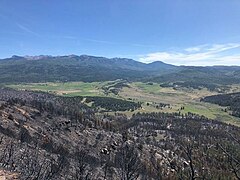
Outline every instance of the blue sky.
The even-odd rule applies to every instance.
[[[110,57],[126,57],[141,61],[146,63],[158,60],[173,64],[182,65],[240,65],[240,0],[20,0],[0,0],[0,59],[14,55],[52,55],[85,54]]]

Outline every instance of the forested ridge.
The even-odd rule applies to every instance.
[[[121,58],[112,58],[98,57],[83,55],[81,56],[71,55],[69,56],[40,56],[26,57],[14,56],[10,58],[0,60],[0,83],[19,83],[42,82],[54,82],[58,81],[62,82],[71,81],[82,81],[87,82],[102,81],[106,81],[120,79],[130,79],[130,80],[142,78],[149,75],[166,73],[176,68],[172,65],[170,65],[160,62],[153,66],[152,64],[146,64],[135,61],[131,59]]]
[[[240,117],[240,94],[239,92],[237,93],[223,94],[211,96],[206,97],[202,99],[204,101],[220,105],[221,106],[226,107],[225,111],[229,111],[231,115],[238,117]]]

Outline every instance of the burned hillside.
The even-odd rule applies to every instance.
[[[139,179],[213,179],[226,178],[235,179],[239,178],[240,142],[239,144],[240,129],[234,126],[211,120],[199,115],[190,113],[185,114],[175,113],[140,113],[133,115],[130,119],[120,114],[113,115],[101,114],[81,103],[81,97],[68,98],[55,96],[45,93],[25,91],[17,91],[10,89],[0,89],[0,168],[19,174],[21,179],[124,179],[128,180]]]

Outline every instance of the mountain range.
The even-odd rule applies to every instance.
[[[205,67],[183,66],[176,66],[159,61],[157,61],[147,64],[127,58],[109,58],[84,55],[79,56],[75,55],[61,56],[47,56],[43,55],[39,56],[17,56],[15,55],[10,58],[2,59],[0,61],[0,83],[17,83],[40,82],[53,82],[58,81],[62,82],[71,81],[82,81],[86,82],[101,81],[120,79],[125,79],[131,81],[148,81],[171,84],[176,83],[191,83],[203,85],[210,84],[227,84],[240,83],[240,66],[213,66]]]

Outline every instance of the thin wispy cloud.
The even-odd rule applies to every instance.
[[[228,43],[224,44],[214,44],[210,45],[208,44],[191,47],[186,48],[181,51],[175,52],[169,52],[163,51],[141,55],[139,59],[142,62],[149,63],[155,61],[164,61],[164,62],[173,64],[178,65],[198,65],[202,66],[215,65],[240,65],[240,51],[236,53],[236,50],[240,50],[240,43]]]
[[[190,52],[198,52],[202,50],[200,49],[204,49],[203,48],[208,46],[209,45],[205,44],[203,45],[202,45],[191,47],[185,49],[185,51]]]
[[[141,44],[133,44],[135,43],[131,44],[130,45],[138,47],[150,47],[148,48],[156,47],[154,48],[158,47],[160,47],[155,45]]]
[[[96,43],[104,44],[117,45],[128,46],[143,47],[157,47],[159,46],[145,44],[135,43],[127,43],[121,42],[109,41],[96,39],[86,38],[80,38],[83,40]]]
[[[74,40],[78,39],[74,36],[63,36],[62,38],[67,39]]]
[[[95,39],[85,38],[80,38],[83,40],[91,42],[105,44],[109,44],[114,45],[119,44],[121,43],[108,41]]]
[[[21,23],[16,23],[16,24],[20,29],[29,34],[40,37],[40,34],[37,33],[33,31],[29,28],[24,25],[20,24]]]

